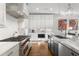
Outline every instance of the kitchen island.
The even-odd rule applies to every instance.
[[[0,41],[1,42],[19,42],[19,55],[21,56],[28,55],[28,54],[30,51],[31,47],[30,36],[26,36],[20,35],[16,37],[5,38],[7,39],[1,40]]]
[[[61,56],[78,56],[79,54],[79,40],[77,39],[71,40],[73,39],[61,39],[54,36],[54,37],[53,41],[57,43],[58,43],[58,55]]]
[[[19,56],[19,42],[0,42],[0,56]]]

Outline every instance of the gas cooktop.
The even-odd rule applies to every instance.
[[[24,40],[26,38],[30,38],[30,36],[20,36],[16,37],[12,37],[2,40],[0,40],[0,42],[6,41],[9,42],[14,42],[15,41],[16,42]]]

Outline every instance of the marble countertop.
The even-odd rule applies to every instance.
[[[79,40],[75,40],[67,39],[60,39],[56,37],[53,37],[56,39],[53,41],[57,41],[57,42],[62,44],[63,45],[64,45],[69,48],[75,52],[79,54]]]
[[[16,37],[11,37],[1,40],[0,41],[1,42],[6,42],[4,41],[9,42],[15,42],[22,41],[22,40],[30,38],[30,36],[25,36],[21,35]]]
[[[79,54],[79,40],[75,41],[67,40],[63,41],[61,43],[69,48],[75,52]]]
[[[4,53],[10,49],[20,43],[18,42],[0,42],[0,55],[4,54]]]

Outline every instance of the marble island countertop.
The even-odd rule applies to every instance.
[[[4,53],[10,49],[20,43],[18,42],[0,42],[0,55],[4,54]]]
[[[65,46],[69,48],[75,52],[79,54],[79,40],[77,39],[78,40],[66,39],[60,39],[56,37],[53,37],[56,39],[53,41],[58,41],[56,42],[60,43]]]
[[[79,54],[79,40],[75,41],[67,40],[63,41],[61,43],[69,48],[75,52]]]

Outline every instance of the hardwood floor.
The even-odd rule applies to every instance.
[[[30,52],[28,56],[53,56],[54,54],[50,52],[50,50],[48,48],[48,43],[46,42],[37,42],[35,43],[36,42],[32,43],[32,47]]]

